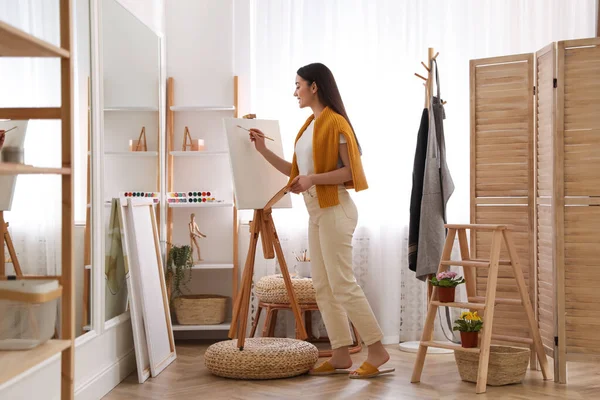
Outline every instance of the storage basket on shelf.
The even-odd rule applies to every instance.
[[[487,385],[494,386],[498,386],[519,383],[523,380],[529,363],[530,355],[530,350],[527,348],[520,348],[504,346],[490,346],[490,351],[487,382]],[[456,351],[454,353],[460,376],[463,381],[476,383],[478,370],[479,357],[479,353]]]
[[[62,289],[57,280],[15,280],[11,281],[0,281],[0,350],[17,350],[30,349],[39,345],[52,338],[54,334],[58,310],[57,306],[58,300],[62,293]]]
[[[212,325],[224,323],[226,316],[226,311],[227,297],[218,295],[183,295],[173,299],[173,304],[178,323],[182,325]]]

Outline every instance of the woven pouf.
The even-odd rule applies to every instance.
[[[269,275],[261,278],[255,285],[255,293],[259,300],[265,303],[288,304],[290,302],[284,280],[282,275]],[[299,304],[305,304],[316,303],[316,295],[312,280],[311,278],[302,278],[292,277],[292,284]]]
[[[301,340],[281,338],[246,338],[243,350],[239,350],[237,346],[237,340],[229,340],[216,343],[210,346],[205,353],[205,365],[212,374],[226,378],[256,380],[263,379],[273,379],[294,377],[308,372],[318,360],[318,349],[310,343]]]

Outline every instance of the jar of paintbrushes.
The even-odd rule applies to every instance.
[[[302,278],[311,278],[311,272],[310,259],[307,255],[307,250],[305,250],[298,255],[294,251],[294,255],[296,259],[296,263],[294,267],[295,272],[297,277]]]

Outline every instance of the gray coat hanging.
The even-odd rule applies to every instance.
[[[446,205],[454,190],[454,184],[446,163],[445,143],[443,125],[445,114],[440,95],[440,88],[437,64],[436,60],[432,60],[431,66],[432,70],[431,76],[435,76],[437,91],[437,96],[431,96],[429,118],[429,127],[423,186],[420,215],[416,277],[422,280],[426,280],[428,275],[437,273],[446,235],[444,225],[447,221],[446,216]]]

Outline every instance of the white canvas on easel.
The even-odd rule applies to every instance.
[[[2,149],[9,147],[15,147],[23,149],[24,146],[27,127],[29,121],[27,120],[16,121],[12,120],[0,121],[0,130],[7,131],[15,126],[17,128],[5,134],[5,141]],[[10,211],[11,208],[18,175],[11,176],[9,175],[0,176],[0,211]],[[1,153],[4,150],[0,150]]]
[[[283,149],[278,121],[272,120],[223,118],[229,150],[229,156],[233,179],[236,204],[238,210],[251,210],[262,209],[272,197],[276,195],[288,182],[289,178],[280,172],[267,162],[261,154],[257,152],[254,145],[249,139],[248,131],[237,126],[239,125],[247,129],[254,128],[258,129],[274,140],[266,140],[268,149],[283,159]],[[287,194],[271,208],[292,208],[291,196]]]
[[[118,200],[119,204],[118,210],[122,241],[124,262],[127,273],[126,278],[129,301],[130,319],[131,317],[138,379],[138,383],[143,383],[151,376],[150,367],[150,362],[146,337],[140,293],[139,280],[133,279],[132,274],[132,258],[130,255],[130,240],[128,221],[126,217],[127,207],[127,200],[124,198]]]
[[[176,359],[176,354],[167,294],[165,282],[155,213],[152,199],[134,199],[128,198],[126,214],[130,247],[130,273],[132,272],[133,280],[138,282],[134,289],[139,289],[138,293],[140,297],[149,358],[151,375],[155,377]]]

